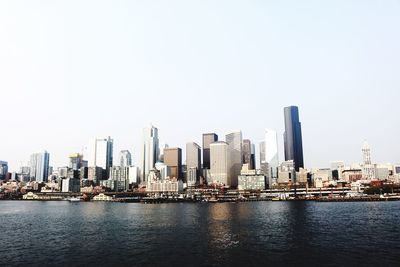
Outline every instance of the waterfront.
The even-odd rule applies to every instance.
[[[209,204],[205,203],[191,204],[187,203],[146,205],[136,204],[112,203],[27,202],[13,201],[0,201],[1,242],[0,251],[0,266],[20,266],[26,264],[32,266],[209,266],[285,266],[289,265],[304,266],[385,266],[398,266],[400,248],[400,202],[326,203],[304,202],[262,202]]]

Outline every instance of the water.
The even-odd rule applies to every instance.
[[[256,202],[252,203],[190,204],[163,204],[157,205],[106,203],[32,202],[0,201],[0,266],[206,266],[367,266],[400,266],[400,202],[332,203],[294,202]]]

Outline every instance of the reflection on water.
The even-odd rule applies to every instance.
[[[236,219],[237,211],[236,209],[237,205],[218,204],[208,205],[208,233],[209,253],[210,255],[218,258],[221,257],[225,257],[224,252],[227,248],[231,248],[239,245],[238,233],[233,233],[231,223]]]
[[[400,202],[364,203],[263,202],[245,203],[191,204],[187,203],[151,205],[112,203],[27,202],[0,201],[0,266],[21,266],[27,263],[31,266],[276,266],[289,265],[318,266],[322,261],[324,265],[339,266],[396,266],[400,247],[398,239],[400,232]]]

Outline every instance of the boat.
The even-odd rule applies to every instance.
[[[73,202],[80,202],[81,200],[81,199],[76,197],[72,197],[68,199],[68,201]]]

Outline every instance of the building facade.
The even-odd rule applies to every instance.
[[[210,145],[213,143],[218,141],[218,135],[214,133],[206,133],[204,134],[203,135],[203,169],[209,169],[211,168],[210,157]]]
[[[46,151],[38,153],[36,153],[32,154],[30,158],[30,169],[31,181],[35,181],[39,183],[47,182],[48,181],[49,171],[49,164],[50,154]]]
[[[285,130],[284,137],[285,157],[285,161],[293,160],[294,162],[296,171],[299,171],[300,168],[304,168],[303,149],[302,138],[302,134],[301,123],[299,119],[299,111],[297,106],[292,106],[284,108]]]
[[[165,148],[164,151],[164,164],[167,165],[170,171],[170,178],[175,178],[178,180],[182,180],[182,149],[180,148]]]
[[[113,140],[109,137],[105,138],[95,138],[90,141],[88,151],[88,163],[89,167],[100,167],[105,170],[105,175],[108,176],[110,169],[113,165]]]
[[[131,154],[129,150],[121,150],[119,154],[119,163],[121,167],[128,167],[132,165],[132,158]]]
[[[190,142],[186,144],[186,161],[187,177],[187,181],[188,185],[193,186],[199,181],[200,174],[201,168],[201,147],[197,144],[193,142]]]
[[[154,169],[154,167],[159,158],[160,151],[159,150],[159,145],[158,130],[155,126],[150,126],[152,127],[143,129],[143,139],[141,155],[141,162],[139,167],[140,169],[140,179],[143,183],[147,181],[147,177],[152,169]]]
[[[242,132],[240,131],[234,131],[236,132],[228,133],[226,136],[226,142],[228,145],[229,163],[230,176],[229,174],[230,179],[227,183],[232,187],[236,188],[238,185],[238,178],[240,174],[242,167],[242,159],[243,161],[242,152]]]
[[[227,186],[230,186],[230,181],[231,181],[230,177],[229,160],[228,147],[228,143],[220,141],[210,144],[210,159],[211,163],[210,168],[211,166],[210,173],[210,182],[215,183],[221,183]]]

